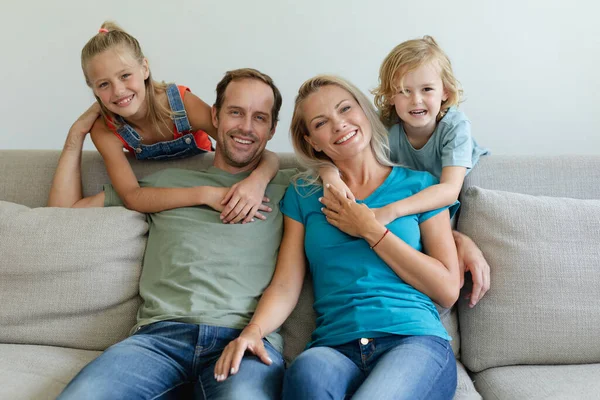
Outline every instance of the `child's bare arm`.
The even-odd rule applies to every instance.
[[[277,155],[269,150],[265,150],[259,163],[256,169],[251,173],[249,177],[232,186],[221,202],[222,205],[226,205],[221,214],[221,218],[224,223],[236,223],[243,220],[243,223],[251,222],[255,216],[263,220],[267,218],[257,211],[264,211],[269,212],[273,209],[262,203],[270,201],[265,196],[265,192],[268,184],[278,172],[280,165],[279,159]]]
[[[319,169],[319,174],[321,178],[323,184],[324,190],[324,197],[329,198],[332,196],[329,189],[327,189],[329,185],[339,190],[347,198],[354,201],[355,200],[355,196],[341,178],[338,170],[335,166],[331,165],[332,166],[324,166]]]
[[[201,130],[207,133],[212,139],[217,140],[217,131],[212,121],[211,107],[197,96],[190,92],[186,92],[183,100],[186,111],[192,130]]]
[[[74,123],[70,129],[62,151],[52,183],[49,195],[48,202],[48,207],[102,207],[104,202],[104,192],[87,198],[83,198],[81,175],[81,158],[83,145],[87,134],[100,114],[100,105],[95,101]]]
[[[439,184],[433,185],[407,198],[397,201],[382,208],[375,212],[379,220],[386,224],[400,217],[424,212],[440,208],[451,204],[456,201],[462,187],[466,171],[465,167],[452,167],[443,167]]]
[[[153,213],[175,208],[206,204],[214,208],[211,204],[218,206],[218,202],[213,201],[218,194],[214,192],[224,189],[205,186],[186,188],[167,188],[141,187],[131,167],[123,150],[121,141],[108,129],[102,120],[97,120],[92,129],[91,136],[96,147],[103,157],[110,179],[117,193],[127,208],[140,212]]]

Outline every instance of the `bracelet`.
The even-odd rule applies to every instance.
[[[256,323],[250,323],[245,327],[248,327],[252,325],[256,326],[258,328],[261,339],[263,337],[262,332],[262,330],[260,326]]]
[[[386,228],[386,230],[382,236],[374,245],[370,246],[371,249],[374,249],[384,238],[389,232],[389,229]]]

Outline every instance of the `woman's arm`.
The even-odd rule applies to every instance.
[[[443,168],[439,184],[433,185],[407,198],[397,201],[379,209],[375,212],[378,219],[382,224],[386,225],[392,221],[403,216],[417,214],[436,209],[453,204],[457,200],[462,187],[466,172],[466,167],[461,167],[452,166]]]
[[[261,339],[281,326],[296,306],[302,287],[306,269],[304,249],[304,225],[284,215],[284,233],[280,248],[275,272],[271,282],[261,297],[251,321],[242,332],[239,337],[228,344],[224,350],[215,367],[215,379],[221,381],[237,372],[243,356],[246,350],[250,351],[261,359],[268,366],[271,362]]]
[[[83,207],[102,207],[104,203],[104,193],[102,192],[94,196],[83,198],[81,176],[81,156],[85,137],[100,114],[100,105],[95,101],[74,123],[70,129],[62,151],[52,183],[49,195],[48,202],[48,207],[64,207],[68,208]]]
[[[91,137],[96,147],[103,157],[109,177],[116,191],[126,208],[140,212],[153,213],[175,208],[208,204],[211,208],[221,211],[220,201],[228,189],[205,186],[186,188],[168,188],[140,187],[136,177],[123,150],[122,143],[106,126],[103,120],[97,120],[91,131]]]
[[[359,204],[344,198],[342,193],[332,187],[332,193],[336,198],[338,204],[322,197],[322,202],[328,207],[322,210],[327,217],[328,222],[350,235],[364,238],[372,248],[395,273],[407,283],[428,296],[443,307],[450,307],[458,298],[460,286],[457,255],[449,220],[449,212],[445,210],[419,224],[425,253],[418,251],[390,232],[376,218],[374,212],[364,204]]]

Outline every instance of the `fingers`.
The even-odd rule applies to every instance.
[[[258,205],[251,208],[247,215],[242,222],[243,224],[251,222],[255,221],[254,220],[254,215],[256,214],[259,207]]]
[[[325,197],[320,197],[319,200],[327,209],[338,213],[341,207],[340,203],[338,201],[334,199],[329,199]]]
[[[482,261],[484,262],[474,263],[467,265],[467,269],[471,272],[473,283],[472,291],[469,297],[469,307],[473,308],[483,297],[489,289],[490,285],[489,266],[485,260]]]
[[[253,207],[249,204],[244,204],[246,205],[240,204],[243,202],[239,202],[237,206],[236,206],[231,214],[229,215],[234,217],[228,221],[229,223],[234,224],[239,222],[247,216],[252,208]]]
[[[341,201],[346,200],[346,196],[343,193],[333,186],[328,184],[326,187],[337,200],[341,202]]]
[[[236,185],[233,185],[228,191],[222,200],[220,204],[223,205],[228,204],[233,196],[237,187]],[[226,210],[222,211],[225,212],[225,211]]]
[[[260,344],[253,352],[263,363],[267,365],[271,365],[272,363],[273,362],[264,346],[262,340]]]
[[[221,356],[217,362],[215,366],[214,375],[215,380],[221,382],[225,380],[229,376],[232,371],[233,365],[233,361],[237,354],[240,353],[239,361],[246,350],[246,342],[244,341],[236,340],[236,341],[229,343],[224,350]],[[235,367],[235,372],[237,372],[239,366],[239,362]]]

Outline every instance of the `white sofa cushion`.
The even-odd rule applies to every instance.
[[[600,313],[600,201],[535,196],[470,187],[461,197],[463,206],[459,221],[459,229],[473,239],[481,248],[491,267],[491,289],[475,308],[469,309],[464,299],[459,301],[462,361],[471,371],[478,372],[491,367],[520,364],[600,363],[600,336],[597,330]]]
[[[135,323],[135,316],[140,303],[138,295],[138,283],[146,240],[147,225],[145,215],[119,207],[80,209],[41,208],[31,209],[22,205],[0,201],[0,302],[2,309],[0,316],[0,343],[9,343],[51,345],[90,350],[102,350],[127,336],[129,330]]]

